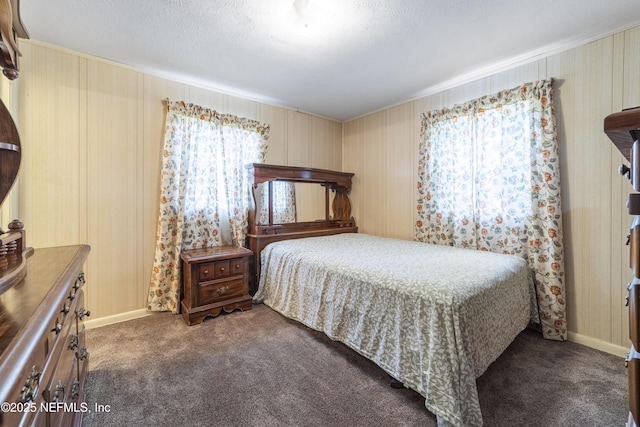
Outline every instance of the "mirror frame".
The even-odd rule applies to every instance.
[[[251,205],[249,211],[249,234],[257,235],[272,234],[278,234],[290,232],[339,227],[350,227],[355,226],[355,222],[351,216],[351,207],[348,195],[351,189],[353,173],[340,172],[321,169],[255,163],[248,166],[251,189]],[[272,182],[281,181],[307,183],[315,183],[325,187],[325,220],[279,224],[273,224]],[[256,210],[255,189],[261,183],[266,183],[269,193],[268,224],[259,224],[256,220]],[[336,192],[331,204],[332,216],[330,216],[330,191]]]

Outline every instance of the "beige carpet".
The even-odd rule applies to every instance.
[[[86,413],[84,423],[86,427],[110,426],[436,426],[435,417],[424,408],[424,398],[411,390],[390,388],[390,378],[378,367],[343,345],[284,317],[263,305],[255,305],[251,311],[220,316],[195,326],[186,326],[180,316],[164,313],[87,331],[87,344],[90,354],[90,370],[87,386],[87,399],[92,410],[97,403],[110,411]],[[485,426],[596,426],[601,427],[624,426],[627,416],[627,375],[623,359],[573,343],[546,341],[533,331],[524,331],[477,382]]]

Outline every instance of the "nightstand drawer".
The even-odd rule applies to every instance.
[[[244,287],[244,277],[238,277],[238,278],[222,281],[217,281],[200,283],[198,284],[199,290],[199,301],[200,305],[205,305],[225,300],[243,295],[245,290]]]
[[[229,260],[229,267],[230,275],[237,275],[242,274],[244,273],[245,259],[243,258],[238,258],[240,259],[235,259]]]
[[[204,263],[199,266],[199,280],[203,280],[202,281],[215,279],[229,277],[230,275],[230,263],[228,259],[219,261]]]
[[[627,360],[628,364],[628,377],[629,387],[628,391],[629,395],[629,403],[630,411],[633,415],[634,420],[639,421],[640,419],[640,359],[632,358]]]

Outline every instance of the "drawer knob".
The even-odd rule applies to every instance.
[[[217,291],[218,295],[222,295],[228,292],[229,291],[229,287],[227,286],[221,286],[216,289],[216,293]]]
[[[57,322],[55,326],[51,331],[56,333],[57,334],[62,330],[63,326],[62,324],[58,323]]]
[[[221,272],[224,272],[225,270],[224,266],[223,268],[222,266],[220,269]]]
[[[77,315],[80,320],[83,320],[85,316],[88,317],[90,316],[90,311],[86,310],[83,308],[82,308],[77,311]]]
[[[235,266],[236,269],[239,269],[240,267],[239,263],[238,265],[237,263]]]
[[[69,347],[70,350],[74,350],[78,347],[79,341],[78,335],[75,333],[74,333],[71,335]]]
[[[81,361],[86,359],[88,355],[87,349],[84,345],[79,351],[77,355],[78,359],[81,360]]]
[[[66,304],[65,304],[62,310],[61,311],[62,313],[67,314],[69,312],[70,308],[70,306]]]
[[[72,386],[71,393],[71,397],[72,399],[76,399],[79,395],[80,383],[78,379],[74,379]]]
[[[631,357],[631,353],[627,353],[627,358],[625,358],[624,364],[625,368],[628,368],[630,359]]]
[[[54,394],[51,402],[59,402],[63,401],[64,397],[65,389],[64,383],[63,385],[61,381],[56,385]]]
[[[205,274],[209,274],[209,271],[208,270],[204,270],[203,273]]]
[[[627,166],[623,164],[621,164],[620,166],[619,164],[618,171],[619,175],[626,177],[629,179],[630,179],[630,175],[631,169]]]

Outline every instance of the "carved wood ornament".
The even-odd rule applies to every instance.
[[[19,12],[19,0],[0,0],[0,33],[1,39],[0,46],[2,66],[4,75],[11,80],[17,79],[19,70],[19,58],[21,54],[17,44],[17,37],[28,39],[28,34],[21,20]]]
[[[32,252],[26,248],[24,226],[19,220],[14,220],[9,225],[9,231],[6,232],[0,228],[0,293],[22,280],[26,273],[25,269],[26,257]],[[10,113],[2,101],[0,99],[0,207],[4,201],[17,178],[21,160],[21,148],[19,134]],[[18,61],[20,54],[17,44],[17,37],[29,38],[19,16],[19,0],[0,0],[0,49],[2,53],[0,59],[4,75],[11,80],[18,77]]]

